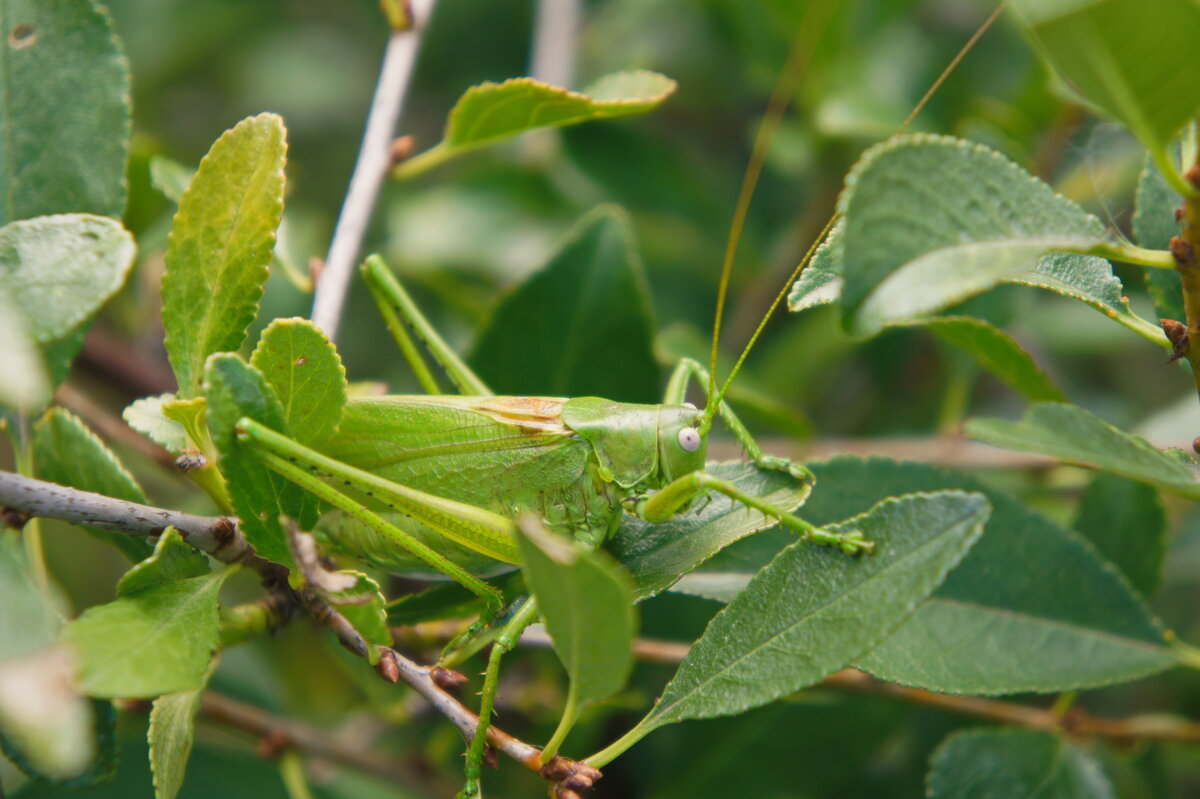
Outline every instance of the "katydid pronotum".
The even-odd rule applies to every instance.
[[[719,394],[702,411],[684,400],[690,379],[708,383],[708,371],[688,358],[673,370],[662,405],[620,403],[594,397],[567,398],[495,396],[443,341],[380,258],[372,256],[362,269],[370,290],[415,372],[425,381],[430,373],[407,332],[412,329],[462,394],[365,397],[349,402],[336,438],[316,452],[251,419],[239,421],[238,434],[271,468],[481,597],[488,606],[488,621],[500,615],[502,600],[498,590],[412,535],[414,525],[503,563],[518,564],[515,518],[530,511],[547,527],[590,547],[599,546],[627,513],[657,523],[687,511],[700,496],[718,491],[816,542],[837,547],[852,555],[872,546],[854,531],[831,534],[704,471],[709,430],[714,416],[720,416],[759,468],[783,470],[802,480],[812,480],[807,469],[789,460],[765,454]],[[468,753],[467,784],[476,785],[501,656],[538,614],[533,600],[527,600],[512,616],[495,641],[485,674],[479,729]],[[546,750],[551,755],[568,728],[562,727]]]

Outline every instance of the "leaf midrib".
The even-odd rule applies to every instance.
[[[655,719],[660,718],[673,708],[677,706],[741,662],[759,651],[786,633],[790,632],[798,626],[845,597],[849,591],[830,598],[815,608],[796,622],[762,640],[758,645],[714,672],[702,682],[696,684],[691,690],[669,705],[656,706],[655,710],[662,706],[663,711],[652,714]],[[965,512],[960,518],[946,525],[941,533],[931,537],[892,562],[890,566],[877,572],[854,586],[853,592],[857,591],[897,565],[906,561],[930,546],[938,542],[953,529],[960,527],[970,517],[978,515],[974,512]],[[805,545],[806,542],[799,542],[791,546]]]

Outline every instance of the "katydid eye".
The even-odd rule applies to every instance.
[[[682,449],[688,452],[694,452],[699,449],[701,442],[701,437],[699,433],[695,428],[689,427],[685,427],[679,430],[678,441]]]

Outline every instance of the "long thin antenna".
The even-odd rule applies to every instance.
[[[836,223],[839,217],[835,211],[797,266],[785,282],[747,343],[715,399],[711,391],[702,426],[705,430],[712,419],[709,409],[716,411],[751,350],[775,311],[786,296],[790,288],[811,260],[817,249]],[[902,134],[970,51],[999,17],[1005,8],[1008,0],[1001,0],[995,10],[980,26],[935,80],[891,138]],[[715,373],[716,334],[714,332],[714,370],[710,375]],[[715,386],[715,378],[710,381],[710,388]],[[723,298],[724,280],[723,276],[721,300]]]
[[[700,426],[701,435],[708,431],[718,405],[712,401],[716,392],[716,371],[721,324],[734,260],[752,198],[773,139],[791,99],[798,90],[799,82],[816,43],[824,31],[840,1],[811,0],[799,27],[792,41],[785,65],[772,92],[764,118],[759,128],[739,193],[726,246],[719,285],[713,329],[709,373],[708,400]],[[823,16],[817,16],[817,10],[827,11]]]

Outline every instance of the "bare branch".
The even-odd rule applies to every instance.
[[[0,507],[32,517],[52,518],[154,540],[169,526],[175,527],[190,545],[224,563],[238,563],[254,570],[270,582],[276,582],[286,575],[285,568],[258,557],[232,517],[204,517],[112,498],[0,470]]]
[[[421,32],[433,9],[435,0],[412,0],[415,25],[410,29],[393,32],[388,40],[379,78],[354,172],[315,291],[312,319],[332,340],[336,338],[349,283],[380,188],[392,164],[392,139],[398,123],[418,52]]]
[[[557,86],[572,88],[575,66],[576,37],[580,14],[580,0],[538,0],[535,34],[530,73],[533,78]]]
[[[883,696],[956,714],[993,722],[1043,730],[1059,730],[1081,737],[1098,737],[1122,741],[1153,740],[1200,743],[1200,723],[1156,714],[1123,718],[1110,718],[1093,716],[1077,708],[1061,716],[1051,709],[977,696],[942,694],[883,681],[857,669],[847,668],[826,677],[819,687],[854,693]],[[636,639],[633,652],[640,658],[651,662],[674,663],[681,662],[691,648],[686,643],[649,639]],[[541,648],[551,646],[550,638],[542,628],[534,627],[526,631],[519,640],[522,644]]]
[[[269,739],[283,747],[293,747],[314,756],[357,769],[425,795],[423,788],[408,771],[401,768],[392,758],[372,752],[362,747],[345,743],[308,724],[275,716],[259,708],[210,691],[203,695],[199,717],[204,721],[234,728],[260,739]]]

